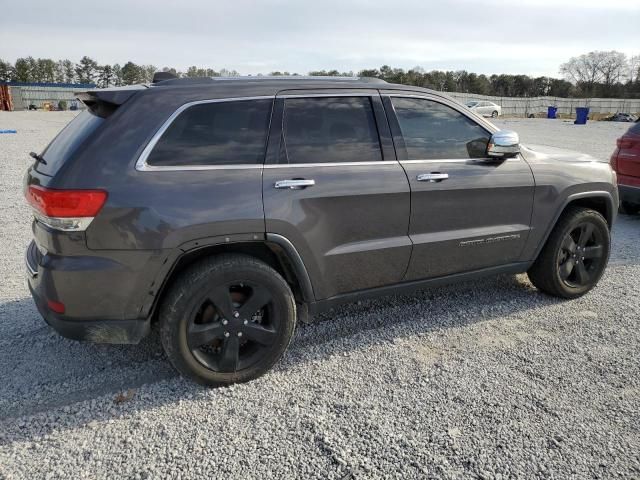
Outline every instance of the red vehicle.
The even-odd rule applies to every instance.
[[[640,123],[636,122],[624,135],[617,140],[617,147],[612,156],[610,161],[612,168],[617,172],[618,185],[620,200],[620,213],[632,214],[640,212]]]

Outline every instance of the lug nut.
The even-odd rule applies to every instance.
[[[222,323],[223,325],[227,325],[228,324],[228,320],[224,319],[223,318]]]
[[[227,337],[229,337],[230,333],[229,335],[229,332],[224,332],[224,336]]]
[[[237,335],[238,337],[242,337],[243,333],[242,335],[242,332],[238,332]]]
[[[233,313],[234,317],[237,318],[238,318],[240,314],[239,315],[239,311],[238,313],[237,311]]]
[[[243,323],[245,324],[243,325],[247,325],[248,324],[248,320],[245,319]]]

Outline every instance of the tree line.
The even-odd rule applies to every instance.
[[[563,78],[540,76],[501,74],[488,75],[472,73],[465,70],[451,71],[432,70],[427,72],[419,66],[406,70],[385,65],[379,68],[359,70],[354,75],[379,78],[389,82],[424,87],[442,91],[463,92],[484,95],[520,97],[546,96],[573,97],[640,98],[640,55],[629,57],[619,51],[597,51],[571,58],[559,67]],[[158,68],[153,65],[138,65],[130,61],[124,64],[102,65],[88,56],[83,56],[77,64],[67,59],[57,60],[29,57],[17,59],[14,64],[0,60],[0,81],[58,83],[82,83],[95,84],[99,87],[119,86],[150,82]],[[204,68],[192,66],[183,72],[167,66],[160,70],[182,77],[239,76],[236,70]],[[355,72],[341,72],[337,70],[318,70],[307,73],[312,76],[353,76]],[[299,74],[287,72],[274,71],[267,74],[286,76]]]

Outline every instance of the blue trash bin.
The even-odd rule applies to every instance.
[[[547,118],[550,119],[556,119],[557,109],[557,107],[552,106],[548,106]]]
[[[583,125],[587,123],[589,111],[589,108],[583,107],[576,107],[576,119],[573,124],[576,124]]]

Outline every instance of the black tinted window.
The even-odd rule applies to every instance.
[[[272,100],[247,100],[241,101],[208,103],[196,105],[188,108],[175,119],[156,144],[147,160],[148,164],[157,166],[180,165],[217,165],[254,164],[263,162]]]
[[[375,119],[370,99],[366,97],[320,97],[312,98],[287,99],[285,105],[284,130],[286,156],[290,163],[319,163],[376,161],[382,158]]]
[[[630,126],[629,132],[632,133],[639,135],[640,135],[640,122],[635,123],[631,128]]]
[[[483,128],[465,116],[453,109],[445,105],[425,99],[394,97],[392,101],[404,139],[409,159],[454,159],[477,158],[485,157],[490,134]]]
[[[47,164],[37,163],[37,170],[49,175],[55,174],[58,170],[71,156],[78,148],[105,120],[87,111],[83,111],[72,120],[55,138],[44,151],[42,155]]]

